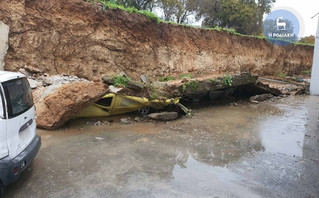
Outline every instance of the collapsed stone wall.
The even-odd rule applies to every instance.
[[[199,29],[156,22],[136,13],[130,13],[116,9],[103,10],[101,6],[87,3],[81,0],[0,0],[0,21],[4,22],[10,26],[9,43],[9,49],[5,59],[5,69],[15,71],[24,66],[27,70],[53,74],[65,74],[74,75],[92,80],[99,80],[102,74],[114,75],[124,70],[130,77],[136,78],[142,74],[155,77],[192,72],[204,72],[210,70],[233,72],[240,72],[247,71],[260,75],[274,75],[279,73],[290,74],[297,74],[304,70],[308,70],[312,67],[313,50],[311,46],[299,46],[290,45],[283,47],[275,46],[263,39],[239,36],[226,32]]]

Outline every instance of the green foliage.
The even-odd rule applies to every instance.
[[[184,84],[182,86],[182,92],[185,93],[187,88],[187,86],[188,85]]]
[[[305,70],[300,73],[306,75],[311,75],[311,70]]]
[[[224,86],[232,86],[233,81],[232,80],[232,76],[230,75],[225,75],[222,80],[222,82]]]
[[[153,93],[150,95],[151,99],[152,100],[153,100],[157,99],[158,95],[157,97],[157,93],[153,92],[155,93]]]
[[[117,76],[113,78],[113,82],[115,87],[119,87],[124,86],[122,87],[127,87],[127,86],[129,79],[125,78],[127,77],[121,76]]]
[[[192,91],[196,91],[198,88],[199,84],[197,80],[195,81],[191,81],[187,82],[184,84],[183,84],[182,88],[182,92],[185,93],[187,89],[187,87],[191,87]]]
[[[287,76],[285,74],[281,73],[277,75],[277,77],[286,78]]]
[[[172,80],[176,80],[173,78],[175,77],[169,76],[165,77],[161,77],[160,79],[160,82],[167,82]]]
[[[215,84],[216,80],[215,78],[211,78],[210,80],[213,84],[214,82]]]
[[[139,10],[138,8],[134,7],[126,7],[124,6],[126,5],[130,5],[131,4],[126,4],[122,3],[123,5],[117,4],[115,4],[121,2],[120,0],[116,1],[117,0],[86,0],[87,2],[100,3],[103,5],[103,9],[119,9],[125,11],[126,11],[132,14],[133,13],[138,13],[145,16],[150,19],[155,21],[158,23],[160,23],[162,21],[158,16],[151,12],[146,10]]]
[[[193,78],[193,75],[191,74],[181,74],[179,77],[179,79],[188,78]]]
[[[305,37],[299,40],[298,43],[309,44],[310,45],[314,45],[315,43],[315,37],[313,36],[309,36]]]
[[[204,17],[203,25],[207,27],[214,27],[233,28],[238,32],[244,34],[250,34],[257,35],[261,33],[262,29],[263,17],[265,13],[269,13],[271,9],[272,4],[276,0],[198,0],[197,18]]]

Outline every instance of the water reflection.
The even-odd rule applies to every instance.
[[[284,116],[273,116],[266,119],[260,123],[260,131],[262,143],[265,148],[265,152],[279,153],[291,156],[295,156],[302,157],[302,152],[305,134],[306,133],[307,113],[306,115],[307,110],[306,107],[302,107],[296,108],[291,106],[285,105],[281,105],[281,109],[290,110],[285,112]]]

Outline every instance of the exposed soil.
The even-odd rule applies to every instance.
[[[226,32],[212,31],[162,23],[158,24],[142,15],[127,12],[116,9],[103,10],[101,6],[87,3],[81,0],[51,0],[47,1],[39,0],[0,0],[0,20],[10,26],[9,41],[9,49],[5,59],[5,69],[16,71],[23,67],[30,71],[53,74],[63,74],[74,75],[92,80],[100,80],[102,74],[115,75],[124,70],[131,78],[137,79],[142,73],[154,78],[170,75],[177,75],[183,73],[204,73],[212,70],[220,72],[239,72],[248,71],[254,74],[262,75],[271,75],[282,73],[287,75],[298,74],[304,70],[308,70],[312,67],[313,47],[288,45],[284,47],[275,46],[263,39],[239,36]]]

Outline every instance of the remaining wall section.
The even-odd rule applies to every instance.
[[[5,66],[4,58],[7,52],[8,48],[8,38],[9,30],[9,26],[8,26],[1,21],[0,22],[0,71],[4,70],[4,64]]]
[[[212,31],[162,23],[158,24],[142,15],[135,13],[131,14],[120,10],[104,10],[98,5],[94,6],[81,0],[0,0],[0,19],[10,26],[9,49],[5,59],[5,70],[17,70],[26,65],[28,70],[44,72],[51,74],[71,74],[90,79],[100,79],[101,74],[114,75],[124,70],[129,76],[136,78],[141,74],[146,74],[153,77],[192,72],[203,73],[210,70],[223,71],[247,71],[261,75],[274,75],[279,73],[294,74],[311,68],[313,56],[313,47],[288,45],[284,47],[275,46],[263,39],[239,36],[226,32]]]
[[[318,18],[318,23],[316,35],[315,48],[315,52],[313,59],[314,59],[312,71],[312,75],[310,89],[310,94],[314,95],[318,95],[319,96],[319,61],[319,20]]]

